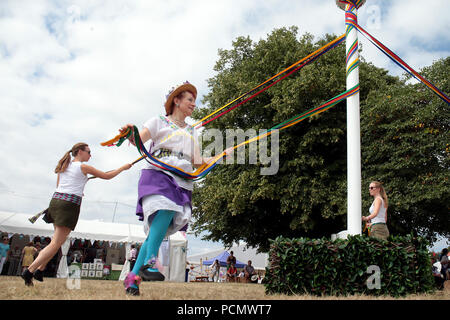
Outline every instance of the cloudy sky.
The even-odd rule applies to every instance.
[[[1,156],[0,177],[0,210],[27,213],[34,213],[46,207],[56,185],[56,176],[53,172],[58,160],[77,142],[88,142],[92,151],[91,165],[106,171],[137,159],[138,153],[131,145],[114,148],[101,147],[100,143],[116,135],[123,124],[132,123],[140,127],[149,117],[162,114],[164,97],[170,87],[187,80],[196,85],[199,92],[198,106],[202,106],[201,97],[208,93],[207,79],[214,75],[213,67],[218,57],[218,49],[229,49],[237,36],[248,36],[255,41],[266,37],[274,28],[298,25],[300,34],[308,32],[319,38],[328,33],[339,35],[345,32],[344,14],[336,5],[334,0],[239,0],[218,1],[210,0],[154,0],[144,1],[104,0],[67,1],[61,0],[1,0],[0,5],[0,152]],[[399,1],[369,0],[358,12],[359,23],[417,70],[450,53],[450,2],[446,0],[433,0],[426,4],[419,0]],[[139,223],[134,214],[140,165],[139,164],[110,181],[95,179],[87,184],[80,218],[131,223]],[[360,35],[364,58],[394,75],[401,75],[402,71]],[[203,243],[190,236],[190,255],[207,248],[216,248],[221,244]]]

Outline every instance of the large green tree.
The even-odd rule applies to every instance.
[[[281,132],[279,143],[279,171],[274,175],[261,175],[259,166],[250,164],[220,165],[205,179],[196,185],[193,196],[195,222],[192,229],[198,233],[206,231],[205,239],[220,241],[229,246],[235,241],[242,240],[265,251],[269,246],[269,240],[281,235],[291,237],[305,236],[312,237],[326,236],[345,229],[347,205],[346,188],[346,118],[345,101],[333,108]],[[316,41],[309,33],[298,37],[298,29],[293,27],[276,29],[264,39],[256,42],[247,37],[239,37],[234,41],[230,50],[219,50],[219,57],[214,68],[216,75],[207,81],[211,92],[202,101],[206,107],[196,110],[194,118],[200,118],[242,94],[335,38],[333,34]],[[345,46],[340,46],[320,57],[317,61],[282,81],[245,104],[208,125],[221,130],[232,129],[266,129],[310,108],[318,105],[345,90]],[[385,98],[393,90],[399,90],[398,94],[410,87],[395,77],[389,76],[386,71],[362,61],[360,67],[361,100],[363,141],[366,145],[362,148],[364,191],[363,208],[368,208],[367,181],[376,178],[384,182],[392,196],[394,223],[401,224],[404,229],[394,228],[406,232],[412,229],[398,218],[411,203],[412,194],[402,191],[402,195],[409,199],[401,201],[395,197],[397,184],[392,188],[389,179],[390,175],[381,175],[376,160],[368,150],[383,144],[370,134],[377,129],[376,110],[381,96]],[[396,145],[393,140],[392,148],[384,152],[395,163]],[[389,106],[382,113],[384,117],[396,117],[397,112],[390,113]],[[438,165],[442,165],[442,154],[434,154]],[[430,195],[430,201],[437,204],[436,198]],[[411,209],[410,214],[423,215]],[[410,145],[412,151],[418,146]],[[386,166],[383,160],[379,165]]]

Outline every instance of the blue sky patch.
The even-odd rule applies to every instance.
[[[44,17],[44,21],[46,29],[47,29],[50,34],[55,35],[58,33],[58,23],[60,23],[61,19],[59,16],[53,13],[50,13]]]
[[[7,48],[5,43],[1,42],[0,43],[0,57],[5,58],[10,56],[10,52],[8,50],[8,48]]]
[[[433,52],[442,51],[450,51],[450,43],[444,39],[446,38],[444,37],[438,37],[423,39],[416,36],[413,36],[411,39],[410,44],[414,47],[418,48],[421,51]]]
[[[39,114],[37,113],[33,113],[32,118],[29,122],[29,124],[33,127],[35,127],[43,124],[45,122],[43,121],[49,120],[53,118],[50,114],[46,113]]]

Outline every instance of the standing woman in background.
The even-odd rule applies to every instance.
[[[387,215],[388,201],[386,193],[381,183],[377,181],[372,181],[369,186],[369,192],[372,197],[374,197],[374,200],[369,210],[370,216],[363,216],[362,220],[370,223],[370,236],[374,238],[385,240],[389,237],[389,231],[387,227]]]
[[[27,267],[28,267],[33,263],[34,259],[34,255],[37,251],[38,250],[34,247],[34,243],[33,242],[29,242],[22,250],[22,271],[25,271]]]
[[[7,236],[6,236],[2,238],[2,243],[0,243],[0,275],[1,275],[3,268],[5,262],[10,254],[10,249],[9,240]]]
[[[42,271],[44,270],[48,262],[53,258],[67,238],[70,232],[75,229],[78,220],[83,192],[85,185],[88,180],[87,173],[99,178],[108,180],[113,178],[123,171],[129,169],[132,165],[126,164],[117,169],[107,172],[101,171],[82,162],[88,162],[91,157],[91,152],[89,146],[85,143],[76,143],[64,156],[59,162],[55,170],[58,175],[57,180],[57,187],[50,202],[49,207],[43,219],[48,223],[53,223],[55,231],[50,243],[45,248],[40,251],[38,256],[31,265],[23,271],[22,276],[28,286],[33,285],[32,279],[43,281]],[[70,152],[75,159],[71,160]]]

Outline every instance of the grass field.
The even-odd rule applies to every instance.
[[[49,278],[44,278],[44,283],[34,281],[34,287],[26,287],[21,277],[0,276],[0,300],[129,300],[247,300],[450,300],[450,281],[446,281],[446,288],[442,291],[437,291],[432,294],[412,295],[400,298],[367,296],[363,295],[340,297],[331,296],[325,297],[318,297],[307,295],[266,295],[264,286],[260,284],[220,283],[205,282],[201,283],[143,282],[140,287],[141,295],[137,297],[125,295],[122,281],[100,280],[80,280],[78,284],[72,280]]]

